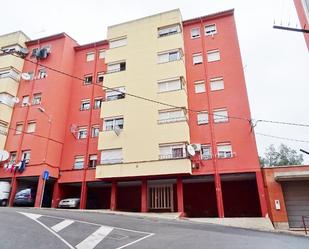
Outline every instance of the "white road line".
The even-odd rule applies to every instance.
[[[57,224],[50,228],[56,232],[58,232],[65,228],[75,222],[73,220],[69,220],[68,219],[64,220],[61,222]]]
[[[113,229],[114,228],[106,226],[102,226],[98,229],[84,240],[77,245],[76,248],[79,249],[92,249],[96,247],[96,245],[100,243]]]
[[[149,237],[154,235],[154,233],[150,234],[139,239],[129,243],[125,245],[121,246],[115,249],[121,249],[136,243],[141,241]]]
[[[48,227],[44,224],[38,220],[37,219],[43,215],[32,214],[34,213],[30,213],[18,212],[28,217],[38,223],[46,229],[53,234],[58,238],[71,249],[76,249],[65,240],[55,232]]]

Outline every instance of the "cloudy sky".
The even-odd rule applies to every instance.
[[[256,119],[265,119],[278,121],[309,124],[309,54],[305,44],[303,34],[296,32],[275,30],[271,27],[274,23],[295,26],[298,22],[294,5],[292,0],[265,0],[255,1],[233,0],[145,0],[114,0],[110,1],[104,0],[66,0],[28,0],[27,2],[15,0],[10,0],[7,11],[2,11],[0,17],[0,34],[21,30],[33,39],[61,32],[66,32],[81,44],[92,42],[106,38],[107,26],[177,8],[181,10],[184,20],[228,9],[234,8],[237,27],[250,102],[252,117]],[[256,133],[261,133],[269,135],[299,140],[309,141],[309,128],[263,123],[258,123],[255,129]],[[290,141],[266,137],[256,134],[257,141],[260,154],[263,154],[265,148],[270,144],[284,143],[297,150],[301,148],[309,151],[309,143]],[[305,163],[309,165],[309,155],[304,155]]]

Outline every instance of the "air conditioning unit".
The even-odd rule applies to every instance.
[[[201,144],[191,144],[195,151],[201,151]]]

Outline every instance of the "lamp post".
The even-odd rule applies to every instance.
[[[41,106],[40,107],[39,105],[38,110],[45,115],[48,119],[48,133],[46,147],[45,153],[43,161],[45,164],[47,157],[48,149],[49,145],[49,142],[51,130],[52,120],[50,115],[46,113],[45,109]]]

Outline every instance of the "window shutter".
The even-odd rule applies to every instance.
[[[119,47],[124,46],[127,44],[127,38],[121,38],[119,39],[111,40],[109,43],[110,48],[115,48]]]

